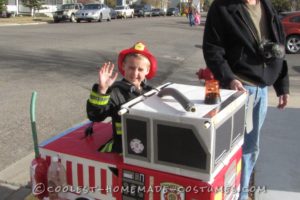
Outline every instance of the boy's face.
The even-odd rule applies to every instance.
[[[149,72],[149,61],[142,58],[130,56],[131,57],[126,58],[126,59],[123,64],[124,74],[124,78],[131,83],[137,87],[139,87],[141,83],[145,78],[145,77]]]

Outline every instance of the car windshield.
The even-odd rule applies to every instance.
[[[174,8],[169,8],[168,11],[174,11],[176,9]]]
[[[124,6],[116,6],[115,8],[116,10],[120,10],[124,9]]]
[[[100,9],[100,5],[98,4],[88,4],[84,6],[84,9],[88,9],[91,10],[96,9]]]
[[[160,9],[153,9],[153,11],[160,11]]]
[[[63,5],[62,5],[61,9],[64,10],[70,9],[74,9],[74,6],[76,5],[72,4],[65,4]]]
[[[280,12],[279,15],[280,20],[281,19],[287,16],[289,16],[293,14],[300,14],[300,12],[298,11],[294,11],[292,12]]]

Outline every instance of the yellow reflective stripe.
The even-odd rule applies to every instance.
[[[99,151],[102,152],[111,152],[112,150],[113,141],[109,141],[111,142],[105,144],[105,146]]]
[[[239,174],[241,172],[242,164],[242,160],[241,158],[238,162],[236,169],[236,174]]]
[[[220,191],[216,193],[215,192],[214,200],[222,200],[222,192]]]
[[[91,104],[98,105],[107,105],[109,101],[110,97],[110,95],[101,95],[93,91],[92,91],[90,95],[89,101]]]
[[[116,132],[117,135],[122,135],[122,126],[120,122],[116,122],[115,124]]]
[[[98,105],[107,105],[108,104],[108,100],[106,101],[99,101],[91,99],[89,99],[89,101],[91,104]]]
[[[115,126],[118,128],[121,128],[122,126],[123,125],[119,122],[115,122]]]
[[[109,143],[108,147],[107,152],[111,152],[112,150],[113,142],[112,142],[110,143]]]
[[[107,144],[99,151],[102,152],[107,152],[105,151],[107,147]]]

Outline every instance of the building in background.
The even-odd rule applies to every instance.
[[[146,4],[150,4],[153,8],[161,8],[165,10],[166,12],[167,8],[173,7],[177,7],[181,3],[186,3],[189,1],[187,0],[114,0],[116,1],[116,5],[122,5],[129,4],[127,5],[146,3]],[[104,0],[42,0],[41,2],[43,5],[43,9],[39,10],[36,10],[35,13],[43,13],[47,15],[48,16],[52,17],[52,13],[58,10],[62,4],[75,3],[81,3],[83,4],[95,2],[103,3],[106,1]],[[24,6],[22,2],[22,0],[8,0],[7,9],[7,11],[15,13],[16,15],[23,14],[30,14],[30,10],[29,8]],[[201,5],[200,4],[200,0],[193,0],[193,5],[200,10]]]
[[[36,9],[35,13],[43,13],[48,16],[51,17],[52,17],[52,13],[56,11],[60,8],[62,4],[77,3],[83,3],[95,2],[104,3],[104,0],[42,0],[41,2],[43,5],[43,9],[37,10]],[[25,14],[26,15],[31,13],[29,12],[31,12],[29,8],[24,6],[22,2],[22,0],[8,0],[7,9],[7,11],[12,12],[13,12],[17,15],[21,14]]]

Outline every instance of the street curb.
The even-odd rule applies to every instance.
[[[20,160],[12,164],[0,172],[0,181],[1,185],[2,183],[16,186],[27,186],[30,180],[30,174],[29,169],[31,162],[34,158],[34,152],[33,152],[28,155],[24,157]]]
[[[18,23],[4,24],[0,24],[0,28],[1,27],[10,26],[8,27],[13,26],[23,26],[32,25],[36,25],[49,24],[49,22],[36,22],[32,23],[26,23],[22,24]]]

